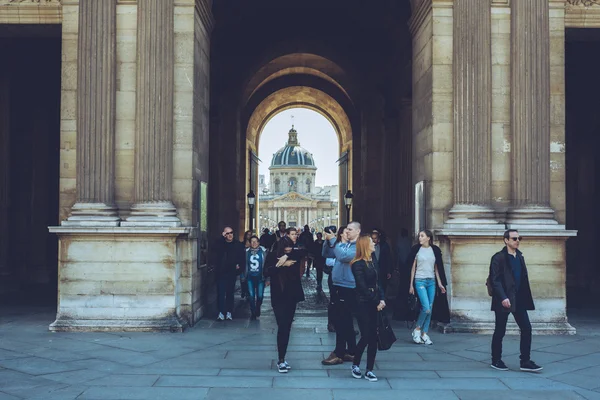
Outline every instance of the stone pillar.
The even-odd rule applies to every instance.
[[[8,256],[9,246],[9,223],[8,223],[10,176],[10,91],[10,79],[8,72],[5,68],[1,68],[2,72],[0,75],[0,293],[8,288],[10,269]]]
[[[114,159],[114,148],[116,104],[116,0],[80,0],[79,5],[79,16],[77,90],[77,170],[76,201],[72,208],[70,217],[61,225],[70,226],[119,226],[119,220],[114,202],[115,191],[114,178],[115,174]]]
[[[122,225],[127,226],[180,226],[181,222],[177,216],[177,211],[172,201],[173,159],[173,104],[175,55],[174,50],[174,0],[146,0],[138,2],[137,49],[137,84],[135,150],[135,176],[134,191],[135,203],[131,208],[131,214]]]
[[[549,4],[548,0],[511,1],[511,56],[512,60],[511,79],[512,106],[511,113],[512,139],[512,206],[508,213],[508,224],[512,226],[523,225],[556,225],[554,218],[554,211],[550,206],[550,57]]]
[[[497,225],[491,204],[491,102],[492,74],[491,51],[491,5],[490,1],[474,0],[455,0],[453,16],[453,90],[454,167],[453,184],[454,204],[449,213],[449,219],[445,225],[476,224],[478,228],[487,225]]]

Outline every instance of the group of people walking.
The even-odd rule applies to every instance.
[[[223,237],[215,247],[214,260],[217,266],[219,321],[232,320],[233,298],[236,278],[239,274],[247,287],[252,319],[260,317],[265,285],[271,287],[271,303],[278,327],[277,338],[278,363],[277,368],[280,373],[287,373],[291,368],[286,356],[293,321],[298,303],[305,300],[301,279],[308,267],[307,260],[310,253],[318,274],[327,273],[330,298],[330,331],[336,331],[336,345],[330,355],[321,362],[326,366],[351,362],[351,376],[362,379],[361,363],[365,349],[367,353],[364,378],[370,381],[378,381],[373,371],[377,352],[377,332],[379,313],[386,308],[386,287],[391,284],[392,268],[382,268],[380,260],[389,263],[389,247],[382,246],[380,232],[376,230],[368,234],[361,234],[361,225],[357,221],[338,228],[337,233],[325,232],[307,245],[306,238],[301,240],[296,228],[286,228],[285,222],[280,222],[278,231],[270,238],[247,235],[243,244],[233,239],[233,228],[225,227]],[[504,235],[505,247],[492,257],[487,285],[492,299],[492,309],[495,313],[496,324],[492,342],[492,369],[508,370],[502,359],[502,341],[506,329],[508,314],[512,313],[521,331],[521,371],[538,371],[543,369],[530,359],[531,339],[531,326],[527,311],[534,308],[525,261],[519,249],[520,239],[517,230],[507,230]],[[410,265],[410,282],[407,293],[417,296],[421,307],[411,338],[416,344],[433,345],[428,333],[432,317],[436,319],[434,309],[441,315],[449,315],[446,294],[447,282],[440,248],[433,244],[433,234],[426,229],[418,234],[418,243],[412,247],[406,258],[406,265]],[[357,344],[354,326],[355,317],[360,331],[360,339]],[[320,247],[319,257],[315,257],[316,246]]]

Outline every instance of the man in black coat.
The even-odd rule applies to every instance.
[[[217,321],[232,320],[232,315],[234,303],[234,297],[235,285],[237,277],[242,272],[245,267],[245,248],[243,244],[234,238],[234,231],[230,226],[226,226],[222,234],[223,237],[217,240],[212,250],[212,264],[215,268],[217,280],[217,292],[219,313]]]
[[[508,316],[511,312],[521,331],[520,346],[520,370],[530,372],[536,372],[543,369],[530,359],[532,335],[532,329],[527,310],[535,310],[524,257],[519,250],[521,236],[516,229],[509,229],[504,234],[505,247],[491,258],[489,282],[493,289],[492,297],[491,310],[495,312],[495,328],[492,340],[492,368],[504,371],[509,369],[502,360],[502,341],[505,334]]]

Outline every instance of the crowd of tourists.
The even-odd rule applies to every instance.
[[[395,249],[395,259],[385,233],[376,228],[363,235],[360,223],[354,221],[345,226],[315,233],[307,226],[301,231],[281,221],[275,234],[265,230],[260,238],[249,231],[244,234],[243,242],[236,240],[234,230],[227,226],[212,251],[212,264],[216,270],[218,299],[218,321],[232,320],[235,287],[238,276],[241,282],[242,296],[249,301],[252,321],[260,317],[265,287],[270,286],[271,304],[278,327],[277,338],[278,363],[277,368],[280,373],[286,373],[292,368],[285,358],[297,304],[305,300],[301,277],[310,275],[311,268],[316,269],[317,289],[321,293],[323,277],[326,273],[329,291],[328,330],[336,335],[335,347],[328,357],[320,361],[325,365],[351,363],[351,376],[377,382],[374,367],[383,316],[389,302],[395,313],[409,313],[413,308],[408,303],[420,304],[412,332],[412,342],[421,345],[434,345],[429,333],[431,321],[449,322],[449,311],[446,293],[447,283],[441,249],[433,243],[433,234],[428,230],[419,231],[417,244],[413,246],[406,230],[402,231]],[[504,232],[505,247],[492,257],[486,286],[491,297],[491,308],[495,315],[495,328],[491,348],[491,367],[498,370],[508,370],[502,359],[502,342],[506,329],[508,316],[511,312],[521,331],[520,362],[521,370],[531,372],[543,369],[530,359],[532,332],[528,314],[534,307],[525,261],[519,249],[521,238],[515,229]],[[366,349],[366,369],[363,375],[360,365]],[[354,325],[355,318],[360,331],[360,338],[357,343]]]

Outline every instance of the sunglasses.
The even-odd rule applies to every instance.
[[[510,237],[509,239],[513,241],[522,241],[523,239],[523,237],[519,236],[517,237]]]
[[[227,235],[233,235],[233,231],[229,231],[231,232],[224,232],[226,236]]]

